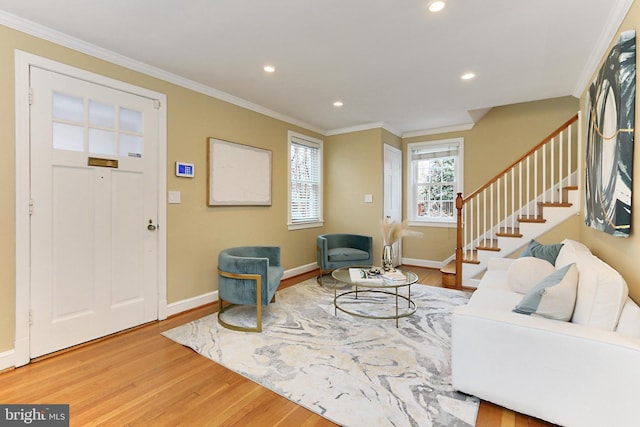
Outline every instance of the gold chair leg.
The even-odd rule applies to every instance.
[[[222,271],[218,268],[218,274],[224,277],[236,279],[255,280],[256,282],[256,327],[245,327],[228,323],[221,318],[221,314],[228,310],[228,309],[237,305],[238,304],[230,304],[226,307],[223,308],[223,302],[218,291],[219,299],[218,322],[225,328],[237,331],[252,332],[262,332],[262,304],[261,302],[262,276],[258,274],[248,274],[230,273]]]

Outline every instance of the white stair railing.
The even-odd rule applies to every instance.
[[[580,187],[581,163],[581,124],[579,112],[532,149],[466,198],[459,192],[456,201],[458,212],[456,259],[456,287],[462,287],[462,262],[478,263],[477,250],[497,250],[497,236],[518,236],[520,222],[544,222],[540,212],[544,206],[562,206],[567,203],[564,189],[574,189]]]

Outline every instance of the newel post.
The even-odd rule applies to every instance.
[[[456,201],[457,217],[457,238],[455,256],[456,275],[455,276],[455,286],[458,290],[462,288],[462,270],[463,252],[462,247],[463,237],[462,214],[463,202],[462,193],[457,193]]]

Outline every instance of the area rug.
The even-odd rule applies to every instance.
[[[232,331],[219,326],[216,313],[162,333],[168,338],[191,348],[206,357],[342,426],[475,426],[479,402],[476,398],[454,391],[451,385],[450,354],[451,311],[456,306],[467,302],[469,293],[416,284],[411,287],[411,297],[417,305],[417,312],[400,320],[397,328],[394,320],[369,319],[350,315],[333,309],[333,286],[321,286],[311,279],[278,292],[276,302],[263,309],[263,333],[251,333]],[[389,309],[395,303],[385,295],[360,293],[358,299],[345,300],[345,304],[353,304],[352,310],[366,312]],[[229,321],[250,324],[255,321],[254,309],[238,306],[222,314]]]

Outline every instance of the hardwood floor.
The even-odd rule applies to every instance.
[[[336,426],[324,418],[272,392],[160,335],[161,332],[216,311],[216,305],[209,305],[156,322],[39,359],[26,366],[0,373],[0,404],[70,404],[71,426],[177,426]],[[553,426],[548,423],[482,401],[477,422],[478,427]],[[436,270],[405,266],[418,274],[420,283],[440,286],[440,273]],[[281,288],[287,287],[318,274],[309,273],[283,281]]]

